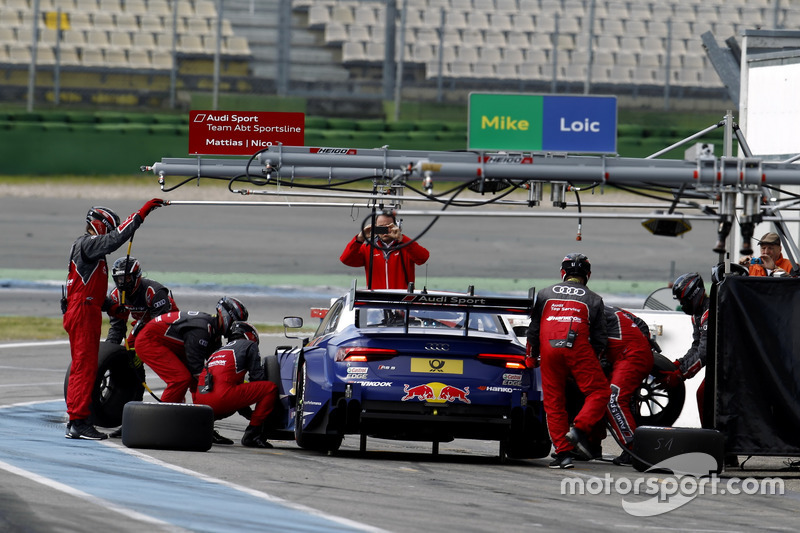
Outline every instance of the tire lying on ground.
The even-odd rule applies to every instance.
[[[207,451],[212,447],[214,416],[211,406],[190,404],[129,402],[124,407],[122,419],[122,441],[125,446],[132,448],[142,448],[190,451]]]
[[[721,473],[724,462],[724,437],[719,431],[708,429],[641,426],[635,430],[632,465],[637,471],[644,472],[656,466],[652,471],[671,471],[675,473],[677,469],[684,473],[692,473],[698,475],[707,475],[711,472]]]

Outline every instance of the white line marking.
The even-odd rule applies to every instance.
[[[66,345],[70,344],[68,340],[58,340],[56,341],[36,341],[16,343],[6,344],[0,344],[0,349],[5,348],[19,348],[26,347],[45,346]]]
[[[179,532],[186,532],[187,530],[160,520],[120,506],[106,500],[94,496],[69,486],[47,478],[26,470],[18,468],[0,460],[0,468],[6,471],[67,494],[84,500],[90,503],[120,514],[128,518],[165,528],[166,531]]]

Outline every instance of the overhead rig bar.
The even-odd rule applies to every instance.
[[[505,179],[617,184],[622,185],[653,184],[673,187],[682,185],[695,186],[800,185],[800,166],[782,162],[765,161],[759,158],[705,157],[695,161],[609,157],[605,156],[578,156],[542,153],[466,152],[433,152],[404,150],[292,147],[274,146],[259,153],[249,160],[169,158],[142,168],[162,177],[170,176],[232,178],[249,174],[257,179],[274,178],[281,181],[305,178],[352,179],[358,177],[421,179],[432,177],[455,181],[463,181]]]

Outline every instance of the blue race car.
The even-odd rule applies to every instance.
[[[269,374],[280,374],[281,420],[273,422],[270,438],[289,438],[292,433],[299,447],[323,451],[337,451],[345,435],[360,435],[360,450],[365,451],[367,437],[432,442],[435,454],[439,443],[459,438],[500,441],[500,458],[540,458],[549,454],[551,446],[545,423],[539,374],[503,316],[530,314],[532,298],[487,297],[464,293],[353,290],[333,302],[312,338],[301,348],[279,349],[268,364]],[[284,324],[296,327],[303,323],[298,317],[286,317]]]

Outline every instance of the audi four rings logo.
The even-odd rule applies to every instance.
[[[566,286],[556,286],[552,288],[553,293],[559,294],[577,296],[582,296],[586,294],[586,291],[582,288]]]
[[[449,351],[449,344],[443,343],[429,343],[425,345],[424,349],[430,351]]]

